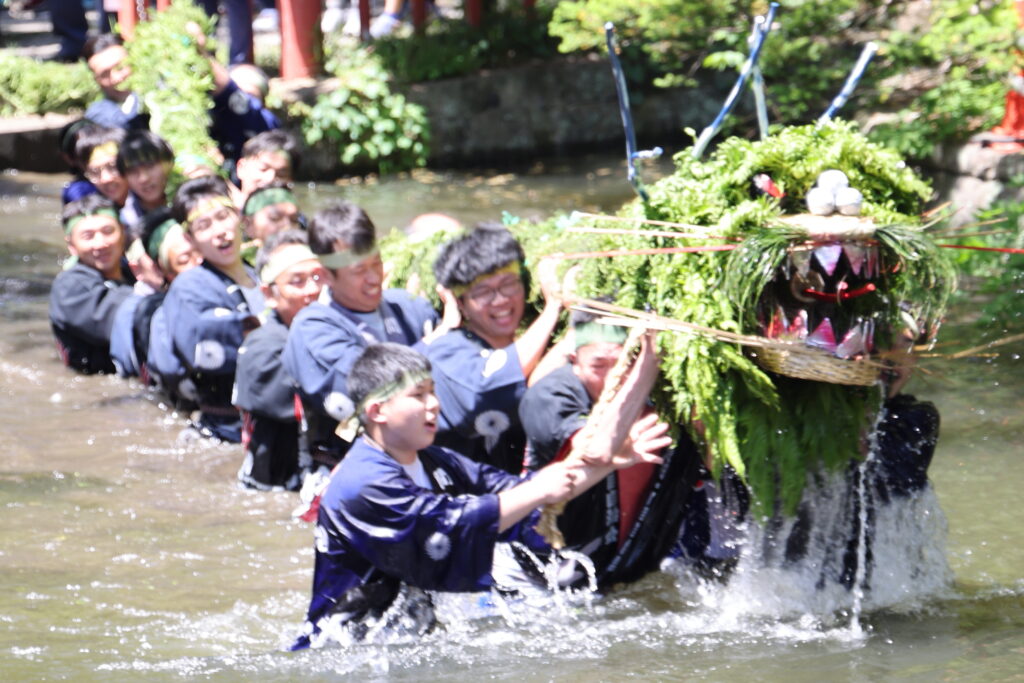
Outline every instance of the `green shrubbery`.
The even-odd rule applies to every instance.
[[[25,115],[39,115],[47,113],[64,113],[82,109],[99,96],[99,90],[87,67],[82,63],[70,65],[53,62],[39,62],[29,58],[6,54],[0,56],[0,116]]]
[[[313,106],[300,101],[289,106],[289,116],[301,119],[301,127],[306,143],[311,146],[327,144],[335,148],[344,164],[363,168],[372,167],[383,173],[397,172],[425,165],[428,151],[429,135],[426,114],[422,107],[406,100],[404,96],[391,90],[391,78],[378,57],[363,48],[335,50],[328,58],[327,69],[339,79],[338,87],[318,97]]]

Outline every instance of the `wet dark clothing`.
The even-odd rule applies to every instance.
[[[287,339],[288,328],[274,311],[263,317],[262,325],[247,336],[239,349],[235,381],[234,404],[243,411],[243,444],[246,449],[245,461],[238,474],[240,480],[249,487],[297,489],[301,485],[300,476],[303,469],[308,469],[311,463],[307,452],[300,457],[299,424],[296,415],[296,390],[293,382],[283,367],[282,356]]]
[[[138,95],[133,93],[126,102],[118,102],[105,98],[95,101],[87,108],[84,117],[95,123],[109,128],[134,129],[148,129],[149,116],[140,114],[139,101]]]
[[[304,308],[293,320],[283,356],[284,367],[297,385],[303,408],[303,428],[312,457],[317,464],[333,467],[345,453],[349,445],[334,433],[339,423],[352,415],[354,408],[347,395],[347,376],[357,358],[370,343],[389,341],[411,346],[432,330],[439,320],[437,314],[426,300],[399,289],[384,290],[379,310],[383,322],[385,338],[381,338],[362,318],[334,301],[327,304],[315,302]]]
[[[470,331],[460,328],[451,331],[427,345],[420,344],[416,348],[425,354],[431,362],[435,388],[441,407],[436,444],[450,448],[475,460],[515,473],[522,471],[526,437],[519,419],[518,405],[526,388],[526,380],[514,345],[495,350],[485,341]]]
[[[647,573],[656,569],[676,541],[686,502],[700,468],[700,458],[695,446],[683,432],[676,448],[663,454],[664,462],[655,468],[645,488],[634,501],[626,501],[623,486],[629,471],[616,472],[568,503],[557,521],[568,548],[588,555],[594,563],[599,587],[637,580]],[[526,468],[536,470],[568,453],[572,437],[584,426],[593,406],[593,401],[569,364],[548,374],[527,390],[519,406],[519,416],[528,439]],[[639,503],[632,525],[626,530],[623,524],[623,505]]]
[[[255,289],[244,290],[228,276],[209,264],[203,264],[179,274],[173,281],[162,306],[171,336],[174,351],[194,384],[201,416],[199,428],[220,439],[238,443],[241,439],[241,419],[231,400],[238,348],[242,345],[245,334],[259,326],[257,316],[264,307],[262,295]],[[254,272],[249,271],[253,283],[258,281]]]
[[[134,279],[126,266],[122,267],[123,281],[108,280],[95,268],[77,262],[70,268],[61,272],[54,281],[50,295],[49,316],[62,361],[71,368],[86,373],[114,373],[115,368],[110,355],[110,340],[116,314],[120,306],[132,296]]]
[[[418,453],[434,489],[429,491],[416,485],[398,461],[360,437],[332,476],[320,504],[316,532],[316,555],[312,596],[304,632],[291,649],[318,646],[339,627],[383,612],[399,592],[399,582],[425,590],[472,592],[486,590],[492,586],[491,567],[496,541],[519,541],[532,548],[543,549],[547,547],[533,529],[539,513],[535,512],[500,534],[498,493],[519,484],[521,478],[473,461],[447,449],[432,446]]]

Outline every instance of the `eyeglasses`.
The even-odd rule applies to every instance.
[[[485,305],[491,303],[499,293],[506,298],[511,298],[522,293],[524,288],[522,280],[517,276],[513,276],[502,281],[497,288],[482,286],[475,287],[465,295],[478,305]]]
[[[85,177],[92,182],[96,182],[102,179],[104,174],[108,174],[116,176],[120,174],[115,161],[112,161],[100,166],[88,168],[83,172]]]

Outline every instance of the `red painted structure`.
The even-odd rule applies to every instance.
[[[989,132],[995,136],[1004,136],[1024,140],[1024,94],[1011,87],[1007,94],[1004,117],[1001,123]],[[991,149],[1007,153],[1015,153],[1024,150],[1024,143],[1016,141],[1007,141],[1005,142],[993,142],[988,145]],[[1015,7],[1017,11],[1019,25],[1024,27],[1024,0],[1015,0]],[[1017,74],[1020,79],[1024,79],[1024,69],[1020,69]],[[1018,57],[1024,60],[1024,54],[1018,53]]]

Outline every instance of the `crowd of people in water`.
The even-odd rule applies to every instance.
[[[594,580],[599,588],[636,580],[674,556],[702,575],[712,575],[736,561],[735,524],[746,514],[746,489],[734,478],[710,479],[700,450],[681,429],[673,441],[646,401],[659,373],[652,337],[641,337],[637,358],[625,367],[618,392],[604,392],[606,380],[625,350],[626,332],[565,305],[570,280],[560,281],[554,263],[544,259],[528,268],[517,238],[498,223],[465,229],[441,248],[433,266],[443,311],[415,293],[388,287],[372,218],[352,202],[335,202],[307,216],[291,187],[302,150],[262,105],[259,91],[214,62],[211,132],[224,161],[176,154],[139,113],[139,94],[125,91],[126,53],[116,36],[105,34],[87,44],[86,56],[104,97],[62,132],[60,146],[75,176],[64,190],[62,221],[69,257],[52,285],[49,314],[60,357],[73,371],[137,377],[190,419],[192,433],[242,445],[238,481],[255,489],[300,491],[302,518],[315,522],[316,561],[307,621],[295,649],[353,638],[380,624],[421,632],[435,624],[429,591],[495,591],[503,597]],[[567,503],[558,521],[568,551],[556,552],[535,529],[543,506]],[[543,302],[532,324],[523,326],[531,277],[537,279]],[[564,557],[589,557],[592,577]],[[425,217],[426,228],[455,221],[436,215]],[[552,343],[561,320],[568,332]]]
[[[49,316],[61,360],[74,371],[137,377],[187,416],[192,433],[242,445],[239,482],[255,489],[301,491],[304,518],[315,523],[316,566],[308,622],[295,647],[312,646],[395,613],[425,629],[434,623],[426,590],[476,591],[496,588],[506,595],[545,583],[537,564],[553,552],[534,529],[541,506],[573,499],[559,520],[568,547],[591,557],[599,586],[637,579],[674,551],[702,562],[728,560],[730,551],[699,533],[679,536],[688,515],[707,515],[706,476],[696,449],[683,435],[675,446],[645,401],[658,373],[651,339],[644,339],[625,386],[583,445],[575,444],[623,347],[627,331],[573,311],[565,338],[552,345],[552,334],[568,313],[554,264],[542,261],[531,275],[516,237],[498,224],[480,224],[443,246],[433,267],[445,310],[406,290],[388,289],[375,226],[363,208],[341,200],[307,217],[291,187],[302,150],[250,89],[215,62],[211,131],[224,161],[176,154],[139,113],[140,94],[126,91],[126,50],[114,34],[90,40],[85,55],[104,97],[61,133],[60,148],[75,177],[64,188],[62,222],[69,257],[52,285]],[[544,301],[538,316],[523,330],[530,276],[538,278]],[[566,565],[561,584],[586,582],[578,567]],[[455,219],[433,214],[424,222],[449,227]]]

